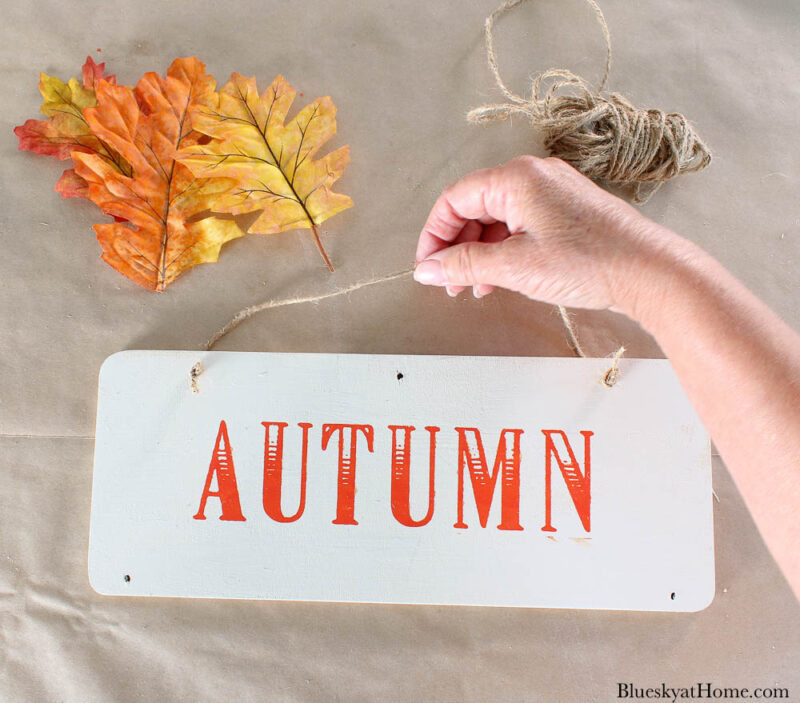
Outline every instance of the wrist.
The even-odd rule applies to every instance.
[[[612,309],[633,319],[653,335],[659,327],[665,315],[670,314],[675,302],[684,292],[697,286],[703,271],[711,257],[696,245],[667,228],[649,222],[646,231],[639,233],[638,240],[642,246],[636,248],[636,253],[623,264],[618,286],[615,291],[615,303]]]

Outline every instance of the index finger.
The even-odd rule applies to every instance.
[[[455,241],[467,223],[475,219],[487,225],[501,219],[503,213],[489,211],[498,209],[492,202],[491,194],[496,169],[483,169],[469,174],[444,190],[435,203],[420,234],[415,259],[417,263],[423,260],[432,254],[445,248]]]

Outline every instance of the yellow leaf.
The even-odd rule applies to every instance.
[[[334,270],[319,238],[317,225],[353,204],[349,197],[331,191],[331,186],[341,175],[349,160],[349,146],[342,147],[317,160],[313,159],[319,148],[336,133],[336,108],[330,97],[319,98],[304,108],[286,125],[286,116],[297,93],[282,76],[278,76],[262,96],[258,95],[255,79],[234,73],[226,86],[217,94],[211,106],[197,105],[191,111],[192,127],[214,139],[210,143],[185,146],[175,155],[176,159],[187,166],[199,177],[219,176],[233,179],[237,185],[214,202],[215,211],[236,214],[262,211],[248,231],[256,233],[274,233],[297,228],[310,228],[329,269]]]
[[[73,152],[95,153],[104,159],[116,170],[127,175],[132,174],[129,165],[107,144],[93,134],[83,114],[83,109],[97,105],[95,86],[101,79],[113,84],[115,76],[104,76],[104,63],[97,64],[88,56],[82,70],[82,82],[73,77],[66,84],[58,78],[41,73],[39,87],[43,100],[41,112],[50,118],[45,120],[30,119],[13,130],[19,139],[19,149],[53,156],[63,160],[71,158]],[[55,189],[65,197],[87,197],[88,190],[86,182],[72,170],[67,169]]]

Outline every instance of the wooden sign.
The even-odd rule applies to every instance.
[[[543,607],[692,611],[707,607],[714,594],[712,500],[709,439],[666,360],[622,360],[620,381],[611,389],[600,384],[608,359],[473,357],[148,351],[125,351],[108,358],[100,374],[89,558],[90,583],[101,594]],[[194,393],[189,384],[189,371],[198,360],[204,368]]]

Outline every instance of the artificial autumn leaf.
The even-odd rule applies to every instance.
[[[83,114],[83,110],[97,104],[95,88],[98,81],[103,80],[111,84],[115,83],[115,76],[103,77],[105,63],[97,64],[88,55],[82,70],[82,82],[72,77],[67,84],[56,77],[40,74],[39,89],[44,99],[40,111],[50,119],[42,120],[30,119],[13,130],[19,139],[19,148],[41,154],[54,156],[62,161],[71,157],[73,152],[94,153],[108,162],[111,168],[127,175],[131,173],[130,166],[107,144],[93,134]],[[88,197],[88,188],[86,182],[72,170],[68,169],[63,174],[55,189],[64,197]]]
[[[126,224],[101,224],[93,226],[103,250],[102,258],[118,271],[145,288],[162,290],[186,269],[196,264],[216,261],[222,244],[243,234],[234,221],[212,217],[197,220],[234,183],[228,178],[196,178],[188,168],[172,159],[178,147],[196,145],[203,136],[192,129],[191,111],[200,106],[208,107],[213,103],[215,83],[202,62],[193,57],[173,61],[164,78],[154,73],[146,73],[133,89],[99,79],[96,86],[97,106],[85,108],[83,114],[93,134],[112,148],[131,166],[133,176],[124,175],[98,153],[72,153],[77,175],[89,183],[88,197],[107,214],[127,220]]]
[[[354,204],[349,197],[331,191],[330,187],[341,175],[349,160],[349,146],[344,146],[315,161],[312,157],[336,131],[336,108],[330,97],[319,98],[304,108],[288,125],[284,124],[296,92],[282,76],[277,77],[260,98],[255,79],[233,73],[229,82],[216,96],[214,104],[207,106],[197,103],[190,112],[193,128],[213,138],[209,144],[186,145],[175,157],[199,176],[222,176],[234,179],[237,186],[214,202],[214,211],[239,214],[263,210],[247,232],[274,233],[295,228],[310,228],[322,255],[331,271],[333,267],[319,240],[317,224]]]
[[[79,197],[88,198],[88,183],[76,173],[74,169],[65,169],[55,187],[56,192],[60,193],[64,198]]]

